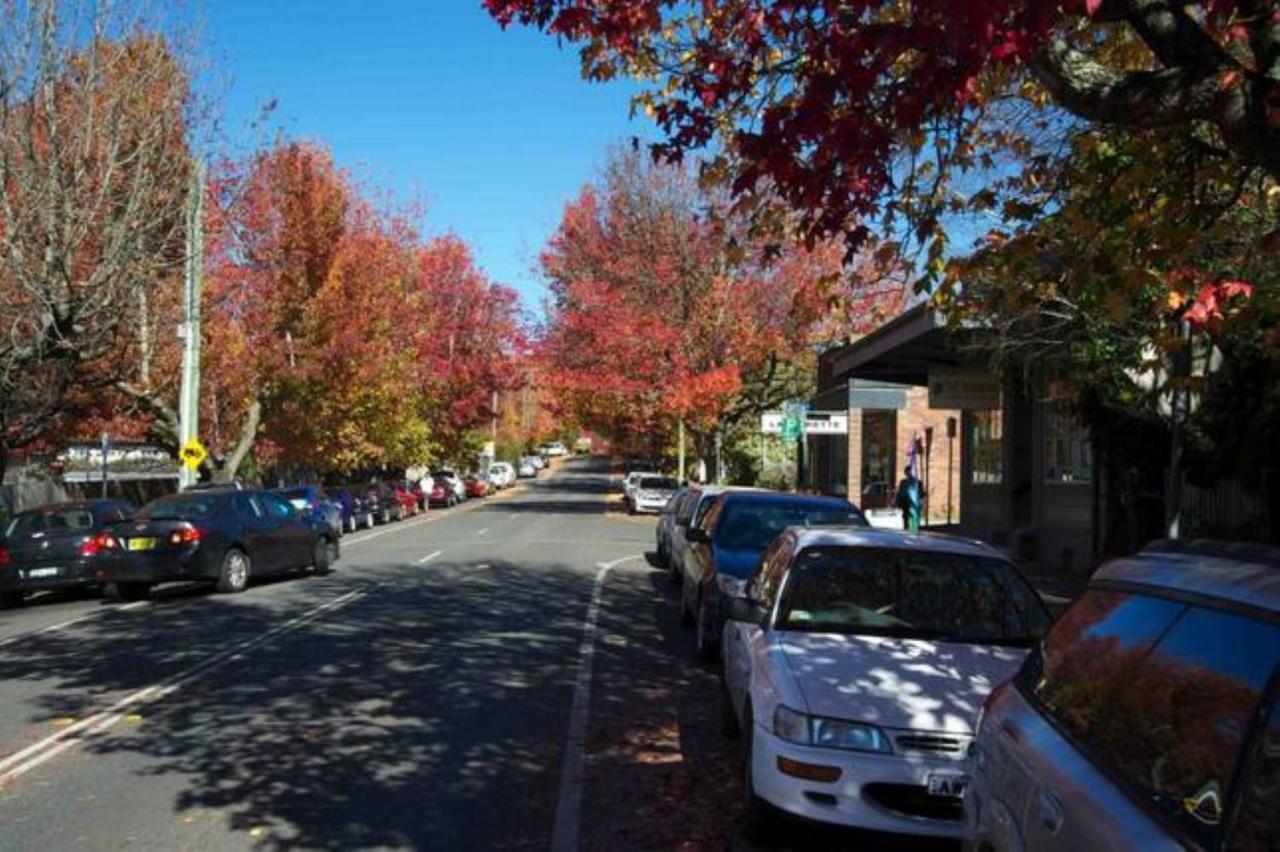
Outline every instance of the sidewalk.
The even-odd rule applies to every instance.
[[[1056,614],[1081,595],[1088,581],[1088,575],[1064,572],[1058,569],[1050,569],[1033,562],[1018,562],[1019,569]]]

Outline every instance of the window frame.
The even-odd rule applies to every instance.
[[[1028,654],[1022,666],[1010,681],[1013,687],[1041,719],[1080,754],[1090,766],[1123,793],[1130,804],[1188,848],[1203,848],[1200,839],[1189,834],[1184,826],[1149,800],[1149,792],[1138,787],[1091,743],[1086,742],[1066,727],[1040,698],[1028,689],[1022,671],[1038,659],[1043,666],[1043,642]],[[1148,650],[1149,655],[1185,615],[1189,607],[1262,621],[1280,627],[1280,614],[1263,608],[1171,589],[1115,580],[1090,583],[1086,591],[1118,592],[1167,600],[1185,607],[1164,629]],[[1268,693],[1280,679],[1280,661],[1273,665],[1267,686],[1261,692],[1248,728],[1244,732],[1231,774],[1229,795],[1212,849],[1222,849],[1233,828],[1240,794],[1238,780],[1248,759],[1248,749],[1255,743],[1260,710],[1267,705]]]

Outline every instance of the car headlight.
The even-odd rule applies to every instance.
[[[746,580],[726,574],[720,574],[718,573],[715,578],[717,587],[721,593],[727,597],[741,597],[745,596]]]
[[[892,753],[892,747],[888,737],[875,725],[808,715],[780,704],[774,712],[774,734],[789,742],[826,748],[886,754]]]

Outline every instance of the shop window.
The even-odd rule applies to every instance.
[[[972,459],[971,480],[972,484],[991,485],[1001,484],[1003,480],[1003,422],[1002,411],[998,409],[971,412],[970,444]]]
[[[862,491],[859,504],[863,509],[889,507],[896,487],[895,471],[897,412],[893,410],[865,410],[863,414],[861,485]]]
[[[1093,463],[1090,436],[1078,415],[1060,401],[1051,400],[1044,403],[1044,465],[1046,481],[1061,483],[1089,483],[1093,474]]]

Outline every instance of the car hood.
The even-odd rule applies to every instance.
[[[742,579],[747,578],[751,572],[761,561],[764,552],[753,549],[744,549],[717,547],[714,555],[716,571]]]
[[[891,728],[971,734],[983,701],[993,688],[1013,676],[1027,653],[1026,649],[872,636],[858,636],[780,631],[777,640],[811,714],[868,722]]]

